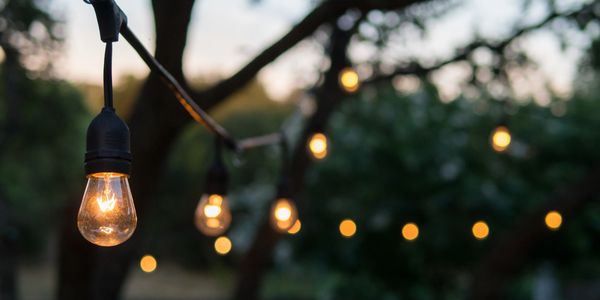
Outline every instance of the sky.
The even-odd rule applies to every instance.
[[[282,36],[310,11],[314,1],[300,0],[263,0],[260,5],[252,5],[249,0],[197,0],[194,8],[184,60],[184,72],[189,78],[208,77],[225,77],[236,71],[258,53]],[[418,56],[424,53],[442,58],[450,56],[454,47],[467,44],[475,30],[485,36],[499,39],[509,34],[515,22],[534,22],[543,17],[544,7],[534,8],[524,19],[521,15],[520,0],[489,1],[467,0],[460,7],[441,17],[428,21],[429,30],[425,40],[394,48],[389,57]],[[103,55],[103,45],[99,39],[96,21],[92,7],[79,0],[54,0],[53,12],[66,22],[67,34],[65,48],[58,71],[62,77],[74,81],[101,84]],[[318,48],[307,42],[303,42],[259,72],[259,78],[265,85],[269,94],[276,98],[283,98],[296,88],[310,85],[316,79],[316,69],[321,61]],[[560,90],[569,91],[575,72],[575,63],[581,54],[576,49],[566,53],[561,53],[559,45],[549,32],[543,31],[530,36],[525,44],[549,79]],[[154,39],[152,13],[149,0],[120,0],[119,4],[128,17],[129,26],[149,49],[153,49]],[[148,69],[127,44],[122,39],[114,48],[114,66],[115,78],[128,74],[143,76],[148,73]],[[358,61],[366,59],[374,52],[368,47],[358,45],[351,50],[351,57]],[[457,92],[452,71],[440,81],[451,92]],[[573,41],[584,46],[585,41]]]

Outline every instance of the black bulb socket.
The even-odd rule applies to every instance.
[[[277,187],[277,194],[276,198],[279,199],[283,198],[288,199],[292,199],[292,193],[290,187],[290,183],[289,178],[285,177],[280,180],[280,181]]]
[[[221,160],[217,159],[209,168],[207,174],[205,190],[205,193],[210,195],[215,194],[222,195],[226,195],[227,193],[229,181],[229,175],[225,166]]]
[[[109,172],[120,173],[130,175],[131,171],[131,163],[132,157],[130,149],[130,134],[129,129],[125,122],[117,116],[114,109],[105,107],[98,116],[94,118],[88,128],[87,135],[87,144],[85,158],[85,171],[87,175],[103,172]]]

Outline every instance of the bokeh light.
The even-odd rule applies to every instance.
[[[511,134],[507,127],[503,126],[498,126],[493,132],[491,138],[491,143],[494,150],[498,152],[503,152],[510,146],[511,142],[512,139]]]
[[[232,244],[231,240],[227,237],[225,236],[221,236],[215,240],[214,247],[216,252],[221,255],[225,255],[229,253],[230,252],[232,248]]]
[[[146,255],[141,258],[140,263],[140,267],[143,272],[147,273],[151,273],[155,271],[157,267],[157,260],[151,255]]]
[[[482,221],[477,221],[472,227],[472,232],[474,237],[480,240],[487,238],[489,234],[489,227],[486,222]]]
[[[349,67],[344,69],[340,72],[339,79],[339,83],[340,85],[345,91],[350,93],[355,92],[359,89],[360,83],[359,75],[358,74],[353,68]]]
[[[419,230],[418,226],[414,223],[408,223],[403,226],[402,231],[402,235],[406,240],[411,241],[415,240],[418,236],[419,234]]]
[[[328,152],[328,141],[326,136],[322,133],[316,133],[311,136],[311,137],[308,144],[308,147],[313,157],[317,159],[323,159],[327,156]]]
[[[555,211],[551,211],[546,214],[545,219],[545,223],[548,228],[552,230],[557,230],[561,227],[562,223],[562,216],[559,212]]]
[[[339,230],[342,236],[349,238],[355,235],[357,230],[357,228],[356,224],[353,220],[349,219],[346,219],[341,222],[339,226]]]
[[[302,226],[301,222],[300,220],[296,220],[296,221],[292,227],[287,231],[289,233],[287,234],[294,235],[296,234],[301,230]]]

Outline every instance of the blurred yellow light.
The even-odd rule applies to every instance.
[[[349,67],[344,69],[340,72],[339,79],[339,83],[342,88],[346,91],[349,92],[353,92],[357,91],[360,85],[359,74],[352,68]]]
[[[227,237],[225,236],[221,236],[215,240],[214,247],[216,252],[221,255],[225,255],[229,253],[230,252],[232,248],[232,244],[231,240]]]
[[[417,225],[413,223],[408,223],[403,226],[402,230],[402,234],[405,239],[409,241],[415,240],[418,237],[419,233],[419,229]]]
[[[327,138],[324,134],[320,133],[316,133],[314,134],[313,134],[309,141],[309,149],[313,157],[317,159],[322,159],[326,157],[328,153],[328,142]]]
[[[562,216],[559,212],[555,211],[551,211],[546,214],[545,219],[545,223],[548,228],[552,230],[557,230],[561,227],[562,223]]]
[[[140,267],[142,271],[147,273],[151,273],[155,271],[157,267],[157,262],[155,258],[151,255],[146,255],[141,258],[140,263]]]
[[[296,207],[294,203],[291,199],[285,198],[278,198],[272,205],[270,211],[270,222],[273,228],[277,231],[281,233],[285,233],[293,226],[298,218],[298,213]]]
[[[498,152],[502,152],[506,150],[509,146],[511,142],[512,138],[510,132],[507,127],[503,126],[498,126],[494,131],[492,134],[491,140],[493,149]]]
[[[301,229],[302,225],[300,220],[296,220],[296,221],[292,227],[287,231],[289,234],[294,235],[298,233]]]
[[[357,227],[354,221],[350,219],[346,219],[341,222],[339,226],[339,230],[343,237],[349,238],[355,235],[357,228]]]
[[[480,240],[487,238],[489,234],[489,228],[486,222],[482,221],[477,221],[472,227],[472,232],[474,237]]]

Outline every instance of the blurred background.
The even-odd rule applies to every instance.
[[[282,171],[280,148],[271,145],[239,154],[226,152],[225,161],[231,175],[229,198],[234,222],[221,238],[205,236],[194,227],[194,212],[204,189],[206,171],[214,156],[212,134],[190,119],[158,77],[151,73],[123,38],[114,47],[115,104],[119,115],[129,123],[132,137],[133,167],[131,185],[139,223],[132,240],[110,249],[89,244],[77,231],[76,217],[85,185],[83,161],[87,125],[101,109],[103,51],[92,6],[76,0],[0,0],[0,299],[390,299],[600,299],[600,98],[600,1],[520,0],[494,1],[462,0],[284,0],[126,0],[118,3],[128,17],[128,25],[174,76],[179,79],[201,105],[237,138],[284,131],[290,144],[290,179],[301,222],[287,233],[276,233],[269,225],[269,211]],[[325,150],[314,154],[310,146],[316,132],[326,139]]]

